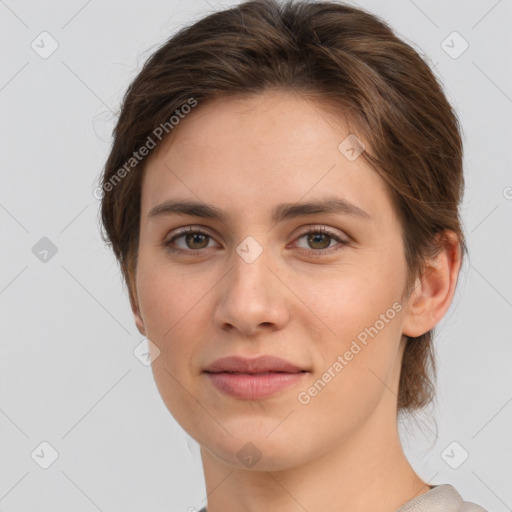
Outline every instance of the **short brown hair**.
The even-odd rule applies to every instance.
[[[168,126],[170,117],[192,98],[200,104],[227,96],[257,94],[273,89],[293,91],[325,103],[325,108],[344,113],[357,129],[358,136],[368,142],[363,156],[388,184],[401,223],[408,274],[404,298],[412,291],[416,277],[423,275],[425,258],[435,255],[440,246],[436,236],[449,229],[458,236],[462,256],[467,251],[459,213],[463,193],[462,144],[458,119],[430,68],[412,47],[398,38],[386,23],[363,10],[339,2],[323,1],[302,1],[252,0],[210,15],[181,30],[161,46],[148,60],[125,94],[110,151],[101,180],[102,190],[101,219],[105,232],[102,239],[111,244],[129,291],[130,300],[135,300],[135,279],[139,238],[141,182],[145,162],[133,159],[134,153],[148,141],[158,126]],[[398,396],[398,412],[419,410],[433,400],[436,370],[432,330],[417,337],[408,339],[403,357]]]

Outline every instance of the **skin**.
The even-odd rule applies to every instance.
[[[455,236],[447,231],[445,249],[429,262],[430,268],[406,302],[402,300],[407,271],[399,221],[384,181],[361,157],[350,162],[337,148],[350,132],[344,119],[331,115],[319,104],[291,92],[269,91],[255,96],[232,98],[200,105],[178,125],[167,140],[148,158],[143,176],[139,252],[132,308],[138,330],[161,350],[152,365],[156,385],[168,409],[185,431],[200,444],[210,512],[278,510],[282,512],[324,511],[343,512],[392,511],[430,488],[409,465],[402,449],[397,428],[396,411],[399,376],[406,336],[419,336],[438,324],[451,304],[460,267],[460,250]],[[262,353],[279,356],[309,370],[300,383],[263,400],[243,400],[226,395],[213,386],[203,371],[208,362],[232,354],[254,357]],[[308,215],[274,224],[268,214],[274,205],[322,198],[333,194],[355,203],[372,217],[368,220],[338,213]],[[296,397],[319,379],[365,328],[371,326],[397,302],[402,308],[308,404],[301,404]],[[190,199],[218,206],[229,216],[227,222],[180,214],[147,218],[150,209],[168,199]],[[195,226],[209,236],[203,238],[180,236],[173,246],[184,251],[199,251],[196,255],[171,253],[165,246],[182,226]],[[235,250],[248,235],[254,238],[264,251],[249,264]],[[249,468],[236,455],[250,441],[262,455],[256,464]],[[349,243],[343,246],[333,238],[301,236],[307,227],[324,227]]]

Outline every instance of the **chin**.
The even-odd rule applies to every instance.
[[[300,464],[305,455],[299,452],[297,444],[294,440],[294,436],[285,430],[278,432],[279,428],[273,431],[277,425],[273,421],[271,426],[261,425],[261,429],[247,428],[247,423],[237,428],[232,424],[227,428],[232,436],[223,431],[221,435],[211,436],[211,430],[195,437],[196,441],[215,458],[234,468],[261,471],[276,471],[289,469]]]

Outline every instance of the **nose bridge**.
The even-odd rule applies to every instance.
[[[221,326],[230,325],[247,334],[251,334],[262,324],[279,324],[285,321],[287,308],[285,302],[285,298],[276,285],[276,278],[271,270],[271,253],[252,237],[247,237],[233,251],[231,262],[231,270],[221,284],[218,300],[214,317],[216,323]]]
[[[235,295],[237,300],[251,302],[257,299],[260,306],[265,302],[270,291],[270,285],[269,280],[271,273],[268,268],[270,261],[269,262],[270,251],[252,237],[246,237],[236,248],[233,254],[232,263],[233,267],[230,288],[230,292]]]

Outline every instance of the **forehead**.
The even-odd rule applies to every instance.
[[[328,110],[325,106],[297,94],[273,92],[255,96],[218,99],[198,106],[175,127],[172,133],[150,157],[145,165],[142,189],[142,208],[145,215],[156,205],[170,198],[184,198],[227,206],[240,213],[249,210],[268,210],[271,205],[336,195],[340,196],[369,213],[391,207],[391,197],[384,181],[361,157],[351,160],[342,152],[351,136],[348,120]]]

